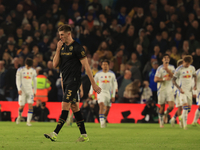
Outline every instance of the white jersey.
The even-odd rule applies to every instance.
[[[196,72],[197,78],[197,91],[200,91],[200,70],[199,68]]]
[[[94,78],[95,82],[95,83],[99,84],[99,86],[101,89],[101,93],[104,93],[111,94],[112,91],[112,97],[115,97],[116,90],[117,88],[117,84],[115,74],[111,71],[106,72],[106,73],[101,70],[102,71],[97,72]],[[93,89],[91,85],[90,92],[91,95],[93,93]]]
[[[165,91],[171,92],[172,90],[172,85],[173,87],[172,80],[170,80],[168,81],[158,82],[157,85],[157,90],[158,92],[166,90]],[[155,76],[161,78],[165,78],[170,76],[168,72],[163,68],[163,65],[159,66],[156,72]],[[168,65],[168,69],[173,73],[174,73],[175,69],[173,65]]]
[[[192,88],[194,83],[192,80],[194,75],[196,74],[195,69],[194,67],[190,65],[188,68],[187,66],[187,68],[182,65],[180,66],[176,69],[176,70],[174,74],[174,78],[175,76],[178,80],[179,79],[180,86],[184,92],[192,92]]]
[[[21,90],[23,92],[28,93],[26,94],[31,93],[33,93],[32,81],[33,81],[34,87],[34,95],[36,92],[36,87],[37,89],[36,82],[37,84],[36,78],[37,74],[35,70],[35,69],[32,68],[28,69],[24,66],[25,67],[21,67],[17,70],[16,77],[16,83],[18,91]]]

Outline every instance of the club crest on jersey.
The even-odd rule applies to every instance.
[[[64,48],[63,46],[61,50],[64,50]]]
[[[32,75],[32,71],[30,74]]]
[[[111,78],[111,76],[108,77]]]
[[[73,46],[70,46],[69,49],[71,52],[73,50]]]

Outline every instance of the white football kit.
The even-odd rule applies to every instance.
[[[174,101],[173,88],[172,90],[173,83],[172,85],[172,80],[167,81],[159,82],[157,84],[157,92],[158,100],[158,104],[164,104],[168,101]],[[161,78],[165,78],[170,76],[168,72],[163,68],[163,65],[159,66],[156,72],[155,76]],[[168,69],[173,73],[174,73],[175,69],[173,65],[168,65]]]
[[[25,67],[21,67],[17,70],[16,77],[16,83],[18,91],[21,90],[22,92],[21,96],[20,94],[18,100],[20,106],[24,106],[27,102],[28,103],[32,104],[34,102],[33,97],[34,99],[34,95],[36,92],[36,88],[37,88],[36,84],[37,84],[36,78],[37,74],[35,70],[35,69],[32,68],[28,69],[24,66]],[[33,81],[34,87],[34,93],[33,90],[32,83]]]
[[[105,106],[111,106],[111,91],[112,93],[112,97],[115,97],[116,90],[117,88],[117,84],[115,74],[111,71],[109,71],[105,73],[102,71],[98,71],[100,72],[97,72],[94,78],[96,84],[97,83],[98,83],[100,88],[101,88],[101,93],[97,95],[98,103],[103,102]],[[93,89],[91,85],[90,92],[91,95],[93,93]]]
[[[196,99],[197,105],[200,106],[200,70],[199,68],[196,72],[197,78],[197,90],[196,97],[197,95]]]
[[[179,99],[180,93],[180,91],[178,90],[176,86],[174,86],[174,100],[177,108],[181,106],[182,106],[180,102],[180,97]],[[176,79],[176,83],[180,86],[180,84],[179,79]]]
[[[180,86],[184,93],[185,94],[181,94],[179,91],[179,98],[181,106],[185,103],[189,103],[187,104],[192,105],[192,94],[193,80],[192,82],[193,78],[193,74],[194,75],[196,74],[195,69],[194,67],[190,65],[188,68],[187,68],[182,65],[180,66],[176,69],[176,70],[174,74],[174,78],[175,76],[178,80],[179,79]]]

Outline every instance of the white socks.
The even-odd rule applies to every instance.
[[[158,114],[159,118],[160,126],[163,126],[164,124],[164,114],[160,114],[159,112],[159,116]]]
[[[198,108],[195,113],[195,117],[194,118],[193,123],[197,123],[200,113],[200,109]]]
[[[27,122],[30,123],[32,118],[33,113],[33,109],[29,109],[27,117]]]
[[[183,106],[182,118],[183,120],[183,127],[186,128],[187,127],[187,123],[188,111],[188,106]]]

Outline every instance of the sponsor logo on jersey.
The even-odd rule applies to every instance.
[[[25,79],[31,79],[31,77],[29,76],[24,76]]]
[[[109,83],[111,81],[105,80],[101,81],[104,83]]]
[[[171,77],[169,76],[171,75],[167,74],[163,77]]]
[[[187,75],[183,76],[183,78],[191,78],[191,76],[190,75]]]
[[[73,46],[70,46],[69,49],[71,52],[73,50]]]
[[[72,55],[72,52],[68,52],[68,53],[63,52],[63,53],[60,54],[63,55]]]

